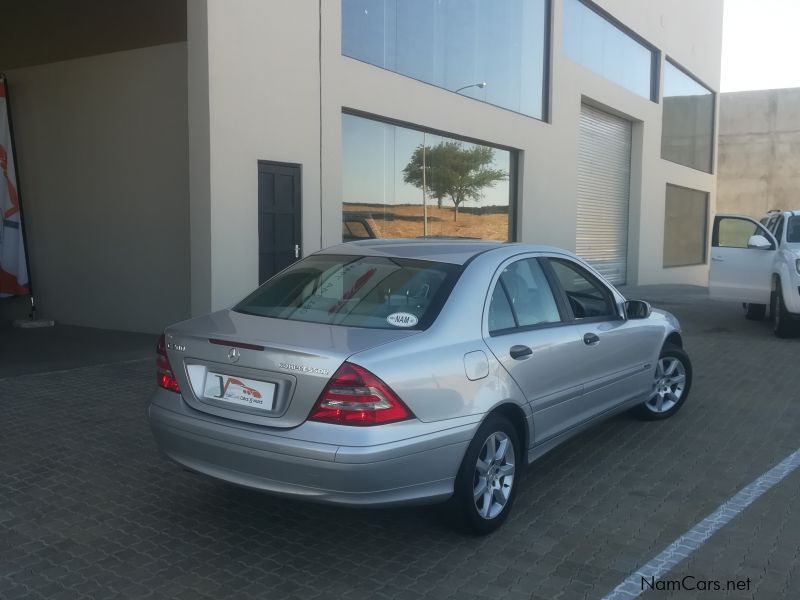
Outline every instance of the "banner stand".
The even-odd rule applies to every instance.
[[[37,318],[37,312],[31,274],[25,223],[19,172],[19,163],[17,159],[9,90],[7,80],[4,74],[0,72],[0,78],[4,85],[6,110],[7,115],[0,115],[0,119],[7,116],[10,141],[10,149],[16,176],[15,181],[19,206],[21,234],[25,256],[25,264],[28,276],[28,286],[30,305],[30,311],[27,318],[14,320],[13,326],[19,328],[37,328],[52,327],[56,324],[54,320]]]

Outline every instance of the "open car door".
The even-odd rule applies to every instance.
[[[738,302],[767,305],[770,301],[772,265],[777,251],[777,242],[770,232],[755,220],[749,217],[737,215],[716,215],[714,222],[712,236],[711,259],[709,277],[709,293],[712,298],[723,300],[734,300]]]

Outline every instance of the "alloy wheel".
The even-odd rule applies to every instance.
[[[515,451],[511,439],[501,430],[488,435],[478,455],[473,478],[473,498],[478,514],[485,519],[493,519],[502,513],[510,497],[514,481],[515,465]]]
[[[684,392],[686,381],[686,368],[678,358],[669,356],[658,359],[652,393],[645,405],[654,413],[663,413],[672,409],[680,400]]]

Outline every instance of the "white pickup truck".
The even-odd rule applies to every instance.
[[[775,334],[779,337],[791,337],[800,332],[800,210],[794,211],[771,211],[759,222],[749,217],[738,215],[716,215],[713,225],[709,285],[710,297],[722,300],[733,300],[744,303],[747,319],[764,319],[768,306]]]

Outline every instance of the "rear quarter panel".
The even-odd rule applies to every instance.
[[[481,338],[456,341],[429,331],[414,338],[393,343],[384,347],[354,355],[350,360],[365,367],[385,381],[411,410],[420,421],[427,422],[476,415],[481,416],[499,404],[510,401],[520,406],[528,414],[526,403],[519,387],[486,346]],[[465,368],[464,355],[476,351],[484,353],[488,366],[488,375],[473,381],[468,378]]]
[[[490,281],[499,262],[495,251],[479,256],[465,268],[438,317],[428,330],[413,337],[353,355],[350,360],[362,365],[384,380],[409,407],[421,421],[434,421],[472,415],[483,415],[499,404],[511,402],[519,406],[527,416],[530,412],[520,388],[489,350],[482,338],[482,316]],[[471,352],[483,352],[488,366],[488,375],[473,381],[467,377],[463,356]]]

